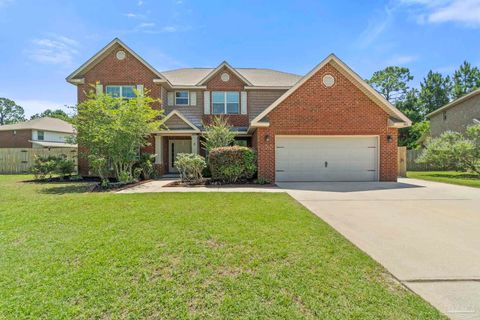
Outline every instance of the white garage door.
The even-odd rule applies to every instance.
[[[297,136],[293,137],[281,136],[276,136],[276,181],[374,181],[378,180],[377,164],[378,160],[378,137],[325,137]]]

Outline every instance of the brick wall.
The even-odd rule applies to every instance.
[[[0,148],[32,148],[32,143],[28,141],[32,139],[32,130],[17,130],[14,134],[14,130],[9,131],[0,131]]]
[[[379,176],[381,181],[396,181],[397,175],[397,129],[387,128],[388,114],[371,100],[331,64],[327,64],[278,106],[268,116],[271,126],[264,128],[258,128],[254,137],[255,141],[252,145],[257,145],[258,159],[258,175],[270,181],[275,180],[275,135],[380,135],[380,171]],[[333,87],[328,88],[323,85],[322,79],[325,74],[330,74],[334,76],[336,81]],[[388,144],[387,135],[391,136],[393,140]],[[264,138],[268,135],[269,139]]]
[[[131,55],[118,44],[106,52],[102,58],[82,75],[78,77],[85,77],[85,84],[77,86],[78,101],[80,102],[86,99],[85,93],[96,89],[90,85],[94,85],[98,80],[104,87],[107,85],[132,85],[143,84],[145,89],[150,91],[150,96],[157,98],[161,98],[161,86],[153,83],[153,79],[160,78],[133,56]],[[124,50],[126,53],[126,58],[122,60],[118,60],[115,55],[118,50]],[[159,108],[161,104],[157,104],[153,107]]]

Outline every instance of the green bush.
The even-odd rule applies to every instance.
[[[143,173],[143,177],[146,181],[147,180],[151,178],[154,172],[154,166],[153,164],[155,160],[156,155],[148,153],[142,153],[140,156],[139,162],[138,163],[138,167],[141,168],[141,172]]]
[[[175,166],[179,172],[182,181],[185,182],[198,183],[203,179],[202,172],[206,168],[206,164],[205,159],[201,156],[197,154],[178,153],[175,163]]]
[[[68,176],[75,172],[75,164],[72,160],[68,160],[65,156],[62,155],[58,156],[48,155],[46,156],[35,156],[34,164],[31,169],[31,171],[34,175],[35,179],[43,179],[47,177],[47,175],[50,180],[54,174],[59,175],[61,179],[65,176]]]
[[[213,180],[229,183],[234,183],[241,180],[250,179],[256,174],[256,154],[252,149],[240,146],[232,146],[230,147],[223,147],[212,149],[209,154],[209,166]]]

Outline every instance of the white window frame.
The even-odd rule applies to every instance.
[[[175,91],[174,96],[174,104],[177,106],[189,106],[190,104],[190,92],[185,90],[179,90],[179,91]],[[184,104],[177,103],[177,96],[177,92],[180,93],[187,93],[187,98],[186,96],[187,101],[187,102],[188,103]],[[185,99],[185,97],[178,97],[180,99]]]
[[[212,91],[211,104],[212,102],[212,114],[217,114],[217,115],[221,114],[228,115],[237,115],[241,114],[241,105],[240,92],[236,91]],[[227,113],[227,105],[228,103],[227,98],[227,94],[229,93],[233,93],[237,94],[238,100],[238,109],[236,113]],[[215,113],[214,110],[213,106],[214,102],[213,95],[216,93],[223,93],[224,95],[224,108],[223,113]]]
[[[124,97],[123,94],[123,87],[130,87],[134,89],[132,90],[136,90],[136,85],[106,85],[105,88],[105,93],[108,94],[107,91],[108,88],[111,87],[119,87],[120,89],[120,96],[118,96],[125,99],[129,99],[133,97]]]

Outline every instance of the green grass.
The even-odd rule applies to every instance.
[[[432,181],[441,182],[453,184],[473,187],[480,188],[480,178],[478,175],[470,173],[466,173],[451,171],[437,171],[425,172],[409,171],[407,173],[407,177],[411,178],[427,180]]]
[[[235,193],[183,193],[137,194],[85,193],[86,184],[39,184],[18,182],[27,176],[0,176],[0,318],[63,319],[121,318],[184,319],[429,319],[442,318],[438,311],[394,281],[384,269],[327,225],[285,194]]]

